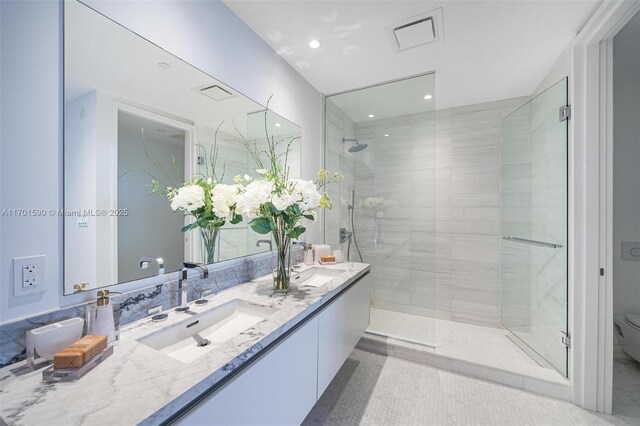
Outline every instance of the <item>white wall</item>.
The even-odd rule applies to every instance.
[[[58,209],[62,204],[61,178],[62,174],[62,72],[60,38],[62,8],[58,2],[24,2],[2,1],[0,31],[2,66],[0,81],[2,124],[0,149],[2,162],[0,166],[2,209],[21,208]],[[62,219],[58,217],[14,217],[2,216],[0,275],[0,320],[4,321],[32,313],[45,311],[58,307],[62,290],[61,275]],[[44,293],[14,298],[12,284],[12,257],[46,255]]]
[[[623,316],[625,312],[640,312],[640,262],[621,259],[621,245],[623,241],[640,241],[640,51],[637,44],[640,39],[640,12],[613,38],[613,215],[613,286],[614,314]]]
[[[2,116],[0,159],[1,208],[62,208],[62,202],[62,6],[60,2],[48,1],[19,2],[1,1],[1,30],[2,94],[1,106]],[[90,6],[262,104],[274,93],[271,109],[302,127],[302,178],[312,178],[322,163],[323,97],[247,26],[219,1],[181,2],[86,1]],[[0,297],[0,323],[80,302],[90,295],[62,296],[62,219],[57,217],[1,217]],[[45,293],[14,299],[12,288],[12,257],[46,255]],[[321,241],[321,221],[308,230],[308,241]]]
[[[546,90],[564,78],[570,75],[571,71],[571,59],[573,51],[571,46],[564,50],[539,84],[534,92],[531,96],[532,98],[539,95],[542,92]]]

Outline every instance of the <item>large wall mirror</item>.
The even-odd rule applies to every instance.
[[[138,265],[142,256],[163,257],[166,273],[178,270],[184,261],[203,262],[202,244],[198,230],[182,233],[181,228],[191,220],[181,212],[172,210],[166,197],[152,193],[152,177],[169,186],[174,182],[188,181],[207,166],[206,153],[216,144],[218,151],[217,169],[225,168],[223,183],[232,183],[234,176],[255,173],[255,165],[241,142],[241,138],[260,144],[266,144],[267,136],[293,138],[289,159],[292,177],[300,174],[300,128],[226,85],[79,2],[66,1],[64,15],[64,204],[65,208],[64,237],[64,294],[73,294],[75,284],[88,283],[87,290],[144,278],[158,273],[154,266],[142,270]],[[215,262],[249,255],[271,249],[264,235],[255,234],[244,221],[235,225],[226,224],[218,235]]]

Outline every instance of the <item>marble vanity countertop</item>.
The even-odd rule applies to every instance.
[[[202,306],[191,305],[193,312],[200,313],[234,299],[240,299],[277,309],[277,311],[259,323],[220,345],[214,350],[189,363],[183,363],[135,340],[177,322],[184,321],[188,314],[171,312],[166,322],[154,323],[148,318],[132,323],[121,329],[120,340],[114,344],[114,354],[77,382],[47,383],[42,381],[42,369],[30,372],[24,361],[0,369],[0,418],[9,425],[33,425],[40,424],[63,425],[130,425],[134,424],[155,425],[161,423],[238,369],[272,342],[319,309],[341,291],[369,271],[370,265],[358,263],[343,263],[322,267],[342,271],[339,275],[321,287],[295,286],[285,295],[273,293],[271,280],[259,279],[230,288],[209,297],[209,304]]]

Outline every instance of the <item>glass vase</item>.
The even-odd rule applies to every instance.
[[[201,237],[202,247],[202,251],[203,263],[207,265],[214,263],[215,259],[215,253],[216,243],[220,227],[208,226],[199,228]]]
[[[272,231],[275,247],[276,257],[275,262],[275,266],[273,270],[273,285],[275,293],[287,293],[290,287],[291,271],[292,264],[291,263],[291,238],[286,235],[284,220],[280,217],[276,216],[272,222]]]

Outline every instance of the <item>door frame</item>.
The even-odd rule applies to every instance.
[[[571,57],[573,118],[570,140],[571,151],[570,194],[570,235],[573,242],[570,258],[571,305],[570,312],[573,347],[570,360],[573,372],[572,399],[574,403],[590,410],[607,413],[612,412],[613,338],[612,245],[611,224],[612,202],[611,198],[612,166],[611,160],[612,144],[612,38],[640,9],[640,2],[617,0],[602,3],[569,48]]]
[[[185,180],[190,182],[197,169],[197,163],[198,149],[196,146],[196,135],[197,127],[195,123],[169,114],[164,112],[147,107],[139,105],[133,102],[119,98],[114,98],[113,103],[113,120],[115,131],[115,147],[117,145],[118,112],[121,111],[169,126],[176,128],[185,132],[185,162],[184,166]],[[184,243],[184,259],[198,259],[200,252],[199,238],[189,238],[189,232],[183,235]],[[114,220],[112,225],[114,246],[116,251],[115,255],[117,259],[117,220]],[[185,225],[192,223],[194,219],[189,215],[185,215]],[[117,201],[117,178],[113,190],[113,199]],[[114,170],[117,170],[117,151],[114,157]]]

